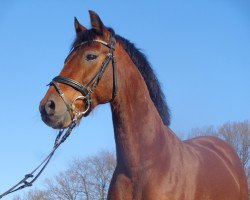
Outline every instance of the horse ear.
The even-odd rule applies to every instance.
[[[79,33],[87,30],[87,28],[86,28],[82,25],[80,24],[76,17],[74,17],[74,21],[75,31],[77,34]]]
[[[94,29],[98,32],[102,34],[102,35],[106,35],[108,32],[107,28],[106,28],[98,15],[93,11],[89,10],[89,12],[92,28]]]

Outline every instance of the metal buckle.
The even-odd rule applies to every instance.
[[[89,112],[91,106],[89,98],[87,98],[84,96],[79,96],[77,97],[73,100],[72,105],[71,105],[74,111],[76,111],[76,113],[74,117],[74,119],[77,118],[76,120],[80,117],[81,117],[87,113],[88,112]],[[84,103],[87,102],[87,106],[86,110],[82,111],[75,110],[77,109],[76,108],[75,104],[77,100],[82,100]],[[85,100],[87,101],[84,101]]]

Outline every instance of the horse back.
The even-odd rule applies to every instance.
[[[198,161],[198,166],[196,182],[196,199],[231,200],[248,200],[248,193],[247,182],[244,170],[240,160],[236,152],[233,147],[224,141],[216,137],[210,136],[203,136],[184,141],[184,145],[189,151],[193,153]],[[221,196],[222,193],[225,196]]]

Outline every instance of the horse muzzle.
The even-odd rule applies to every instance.
[[[50,98],[42,100],[39,106],[40,114],[41,112],[41,117],[44,123],[49,126],[53,128],[58,129],[67,128],[70,124],[72,120],[71,121],[71,116],[67,109],[67,108],[61,100],[53,95]]]

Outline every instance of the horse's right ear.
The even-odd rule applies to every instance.
[[[98,14],[93,11],[89,10],[89,12],[92,28],[94,29],[99,33],[105,36],[106,35],[108,35],[108,31],[107,29],[98,15]]]
[[[82,25],[80,24],[76,17],[74,17],[74,23],[76,35],[77,34],[81,32],[83,32],[87,30],[87,28],[86,28]]]

